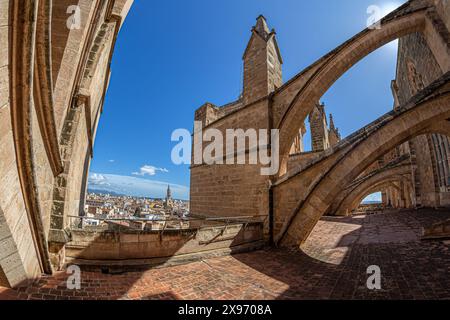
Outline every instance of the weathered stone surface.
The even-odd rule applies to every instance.
[[[81,259],[80,261],[87,261],[111,263],[119,260],[132,259],[134,265],[140,261],[145,264],[146,259],[150,260],[165,257],[173,257],[190,255],[198,253],[219,251],[225,249],[235,250],[237,248],[252,244],[263,246],[263,223],[250,223],[246,225],[236,224],[218,228],[212,227],[204,227],[199,229],[177,230],[153,231],[122,231],[118,232],[108,231],[101,232],[77,230],[72,230],[72,239],[66,246],[66,256],[71,259]]]
[[[191,171],[191,209],[193,214],[222,216],[263,215],[273,218],[274,234],[285,234],[287,243],[304,242],[321,217],[351,183],[403,154],[411,154],[411,187],[405,187],[401,178],[383,186],[384,201],[399,206],[441,206],[450,204],[448,155],[449,143],[436,124],[450,117],[444,84],[450,79],[442,76],[449,70],[448,5],[434,1],[414,0],[382,20],[382,29],[364,30],[283,84],[281,68],[282,62],[274,32],[269,30],[264,17],[259,17],[244,56],[244,88],[242,97],[222,107],[206,104],[196,112],[195,119],[201,121],[205,128],[214,128],[224,132],[228,129],[280,129],[281,174],[270,177],[260,175],[262,165],[223,165],[193,164]],[[4,250],[0,250],[0,281],[14,287],[21,281],[39,276],[52,263],[57,270],[65,263],[68,215],[78,215],[83,209],[83,197],[90,158],[90,150],[110,73],[109,67],[114,38],[131,5],[132,0],[116,0],[111,12],[97,1],[84,0],[78,1],[82,19],[80,29],[67,29],[67,8],[73,0],[53,1],[51,21],[51,48],[45,53],[51,60],[55,128],[59,150],[55,154],[64,165],[62,174],[52,172],[43,132],[52,125],[41,121],[37,115],[32,101],[35,96],[30,76],[35,74],[32,58],[36,47],[32,40],[34,20],[39,28],[44,22],[41,16],[10,17],[10,5],[18,2],[0,0],[0,220],[2,224],[0,238]],[[287,165],[291,146],[305,120],[321,97],[335,81],[362,58],[385,43],[401,36],[397,75],[393,85],[396,109],[321,154],[298,156]],[[194,249],[194,245],[180,248],[180,237],[169,233],[162,239],[155,239],[152,235],[124,236],[107,234],[97,239],[82,239],[79,246],[86,246],[84,254],[93,258],[99,255],[128,259],[141,252],[150,252],[157,256]],[[231,228],[222,236],[223,244],[230,245],[233,232]],[[12,29],[21,40],[14,48],[9,41]],[[208,247],[208,236],[202,235],[197,240]],[[23,115],[24,127],[12,118]],[[153,246],[154,241],[165,241],[166,247]],[[366,187],[365,192],[373,191],[381,185]],[[443,84],[430,86],[440,76]],[[10,94],[24,94],[11,100]],[[325,150],[325,134],[320,137]],[[25,8],[29,8],[29,2],[21,1]],[[342,296],[338,290],[330,296]],[[16,64],[8,65],[14,59],[19,59]],[[268,237],[267,222],[264,231]],[[10,21],[18,24],[11,28]],[[244,240],[252,237],[244,234]]]
[[[81,28],[72,30],[67,27],[68,14],[66,9],[75,2],[70,0],[53,1],[50,29],[52,33],[44,36],[46,19],[50,19],[50,12],[38,10],[38,16],[32,10],[25,18],[9,16],[13,13],[28,12],[31,2],[0,0],[0,210],[2,250],[0,254],[0,275],[2,283],[14,286],[27,279],[33,279],[50,270],[50,258],[59,258],[54,260],[57,266],[64,262],[64,247],[50,252],[46,244],[51,227],[63,232],[67,222],[65,218],[68,214],[78,215],[84,186],[80,184],[86,174],[86,162],[89,142],[84,114],[78,111],[73,111],[71,103],[77,96],[76,88],[92,96],[94,120],[98,114],[109,72],[110,54],[115,33],[104,39],[105,32],[99,28],[104,22],[113,29],[115,22],[105,22],[107,6],[96,1],[82,0],[77,3],[81,11]],[[43,122],[36,112],[40,96],[34,96],[39,90],[33,91],[29,75],[36,75],[34,63],[27,61],[27,57],[33,57],[33,52],[35,56],[51,59],[51,70],[53,77],[53,103],[45,108],[52,108],[58,134],[55,145],[62,141],[64,146],[49,158],[47,134],[52,123]],[[102,49],[102,56],[89,70],[92,77],[89,87],[80,89],[89,52],[99,45]],[[133,0],[115,1],[114,10],[123,22]],[[50,158],[60,155],[64,157],[65,172],[58,177],[52,170]],[[9,41],[12,30],[19,34],[16,48]],[[27,39],[39,40],[39,48],[45,47],[41,55],[35,55],[36,45]],[[10,86],[16,86],[16,94],[24,95],[11,101]],[[11,120],[14,116],[23,117],[24,127]],[[51,38],[51,47],[47,50],[42,39]],[[78,130],[61,132],[66,120],[66,128],[74,127]],[[37,37],[32,37],[34,24],[29,21],[36,21]],[[10,4],[21,5],[20,10],[10,10]],[[19,59],[13,66],[7,64],[14,59]],[[34,81],[43,87],[38,76]],[[40,6],[45,6],[46,1],[39,1]],[[97,32],[104,37],[96,37]],[[98,123],[90,123],[94,128]],[[17,72],[13,78],[11,72]],[[15,22],[14,29],[10,24]],[[20,113],[24,110],[31,113]]]
[[[365,216],[324,218],[320,220],[302,252],[283,249],[272,249],[215,257],[174,266],[163,259],[156,268],[129,267],[125,270],[120,266],[106,268],[86,267],[82,269],[81,290],[68,290],[66,284],[68,274],[60,271],[53,276],[46,276],[31,287],[13,290],[0,288],[0,299],[145,299],[252,299],[448,299],[450,295],[448,283],[448,266],[450,259],[448,245],[439,241],[419,241],[421,227],[441,219],[443,212],[422,212],[412,211]],[[369,290],[366,284],[368,276],[367,267],[374,264],[380,266],[382,275],[381,290]]]

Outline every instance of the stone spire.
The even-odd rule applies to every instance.
[[[170,185],[168,185],[164,205],[165,208],[171,210],[173,207],[173,202],[171,192]]]
[[[172,198],[171,193],[170,185],[169,184],[167,188],[166,199],[171,199]]]
[[[339,131],[335,126],[332,114],[330,113],[329,117],[330,121],[329,128],[329,140],[330,146],[333,146],[337,144],[341,139]]]
[[[329,117],[329,124],[330,130],[334,131],[336,130],[335,127],[332,114],[330,112]]]

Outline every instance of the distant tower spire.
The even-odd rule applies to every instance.
[[[267,36],[270,32],[266,19],[263,15],[259,15],[257,19],[257,22],[254,28],[257,33],[265,38],[267,37]]]
[[[167,188],[166,199],[171,199],[172,198],[171,193],[170,185],[169,184]]]
[[[168,185],[167,189],[166,196],[164,204],[164,207],[171,210],[173,207],[173,202],[171,192],[170,185]]]

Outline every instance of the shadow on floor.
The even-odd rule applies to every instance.
[[[450,251],[447,243],[440,241],[431,241],[387,242],[363,243],[360,236],[351,241],[347,241],[348,249],[342,256],[339,264],[322,261],[305,250],[270,249],[213,258],[178,266],[148,269],[144,268],[117,274],[105,274],[100,271],[82,270],[80,290],[68,290],[66,284],[68,276],[62,271],[50,277],[45,276],[33,285],[12,290],[8,289],[0,290],[0,299],[199,299],[446,299],[450,298],[450,277],[448,277],[450,262]],[[433,214],[426,214],[422,217],[417,217],[417,213],[403,213],[387,218],[381,216],[371,220],[373,230],[396,229],[416,228],[418,223],[410,221],[424,221]],[[321,227],[307,240],[314,241],[318,252],[342,245],[338,237],[345,238],[348,234],[335,235],[331,232],[337,223],[324,219]],[[381,290],[369,290],[366,285],[368,277],[367,267],[371,265],[378,265],[381,270]],[[359,232],[363,235],[371,228],[360,228]]]

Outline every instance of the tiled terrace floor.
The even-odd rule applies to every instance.
[[[422,210],[350,217],[325,217],[319,222],[304,247],[304,252],[272,249],[215,258],[183,265],[130,272],[112,275],[84,270],[81,275],[82,281],[80,290],[69,290],[66,286],[67,275],[62,272],[50,277],[46,276],[31,286],[13,290],[0,287],[0,299],[331,299],[450,299],[450,247],[448,241],[419,241],[421,227],[450,216],[450,212]],[[366,283],[368,276],[366,272],[369,265],[378,265],[381,269],[381,290],[367,290]]]

